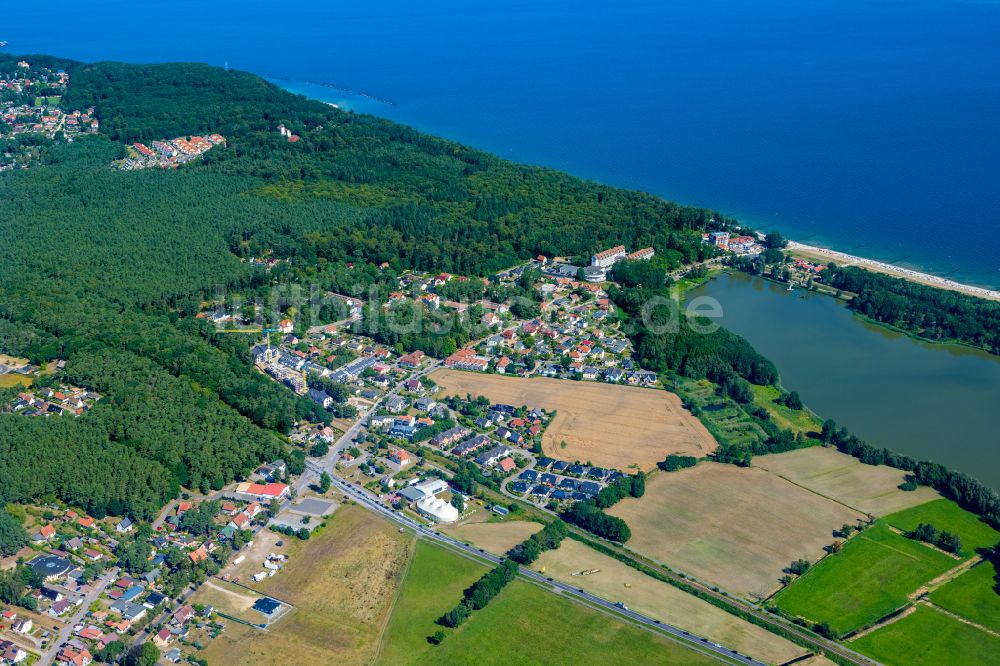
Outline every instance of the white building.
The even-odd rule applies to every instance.
[[[600,252],[592,256],[590,265],[606,269],[612,266],[618,261],[626,257],[626,251],[624,246],[620,245]]]
[[[459,516],[458,510],[448,502],[430,495],[423,498],[416,503],[416,508],[419,513],[439,523],[448,523],[455,522]]]
[[[431,497],[448,490],[448,485],[443,479],[432,478],[414,485],[414,487],[424,493],[425,497]]]

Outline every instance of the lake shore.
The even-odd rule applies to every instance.
[[[990,300],[1000,301],[1000,292],[984,288],[957,282],[945,278],[879,261],[824,248],[809,245],[789,240],[787,249],[804,257],[826,261],[835,261],[838,265],[849,266],[854,265],[862,268],[938,288],[951,290]]]

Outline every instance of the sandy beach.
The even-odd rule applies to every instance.
[[[802,256],[826,262],[833,261],[839,265],[848,266],[855,266],[939,288],[952,290],[986,299],[1000,301],[1000,291],[997,291],[960,283],[944,278],[894,265],[833,250],[808,245],[789,240],[788,250]]]

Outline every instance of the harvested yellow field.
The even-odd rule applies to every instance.
[[[565,539],[557,550],[546,551],[531,568],[544,569],[544,574],[609,600],[622,602],[632,609],[769,663],[784,663],[807,654],[804,649],[759,627],[741,619],[671,585],[647,576],[624,564],[574,540]],[[573,575],[592,570],[600,570],[588,575]]]
[[[931,488],[921,487],[914,491],[901,491],[897,486],[904,481],[904,472],[887,466],[877,466],[867,465],[833,448],[821,447],[812,447],[783,453],[754,457],[753,464],[805,488],[865,513],[881,516],[940,498],[939,494]]]
[[[0,374],[0,388],[6,388],[22,386],[27,387],[32,384],[32,379],[27,376],[19,374]]]
[[[281,573],[253,586],[256,590],[295,605],[295,611],[279,620],[265,632],[228,622],[223,634],[211,642],[201,656],[214,665],[254,664],[279,666],[322,663],[365,664],[372,659],[412,551],[412,538],[397,532],[393,525],[359,507],[345,505],[329,518],[327,527],[308,541],[286,540],[289,562]]]
[[[667,391],[592,382],[581,382],[538,377],[520,378],[460,371],[447,369],[434,372],[431,377],[438,383],[443,395],[483,395],[493,402],[555,410],[557,414],[545,432],[542,447],[547,455],[563,460],[588,462],[597,466],[626,470],[634,466],[648,471],[669,454],[704,456],[716,449],[716,442],[702,424],[682,406],[679,397]]]
[[[542,525],[536,522],[524,521],[506,520],[498,522],[470,522],[460,525],[443,529],[457,539],[468,542],[477,547],[495,554],[503,554],[541,529]]]
[[[736,594],[763,598],[779,587],[782,570],[794,560],[804,558],[814,562],[824,554],[823,546],[834,542],[832,532],[846,523],[853,524],[863,515],[760,469],[707,462],[683,471],[656,474],[646,485],[646,494],[640,499],[626,498],[606,511],[625,520],[633,531],[628,546],[678,570]]]

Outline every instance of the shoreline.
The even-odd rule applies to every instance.
[[[891,264],[838,251],[789,240],[787,249],[811,258],[826,261],[833,261],[846,266],[855,265],[869,270],[936,288],[949,290],[989,300],[1000,301],[1000,291],[958,282],[923,272],[905,268]],[[349,95],[356,95],[372,101],[395,106],[393,103],[373,97],[363,92],[359,93],[333,85],[272,76],[262,77],[289,92],[305,96],[338,109],[346,108],[350,110],[349,105],[342,106],[295,88],[296,84],[317,88],[328,88]],[[660,195],[653,195],[668,200]]]
[[[808,257],[834,261],[843,266],[856,266],[894,277],[904,279],[927,286],[954,291],[988,300],[1000,301],[1000,291],[965,284],[926,273],[867,258],[857,256],[838,251],[809,245],[793,241],[788,241],[788,250]]]

